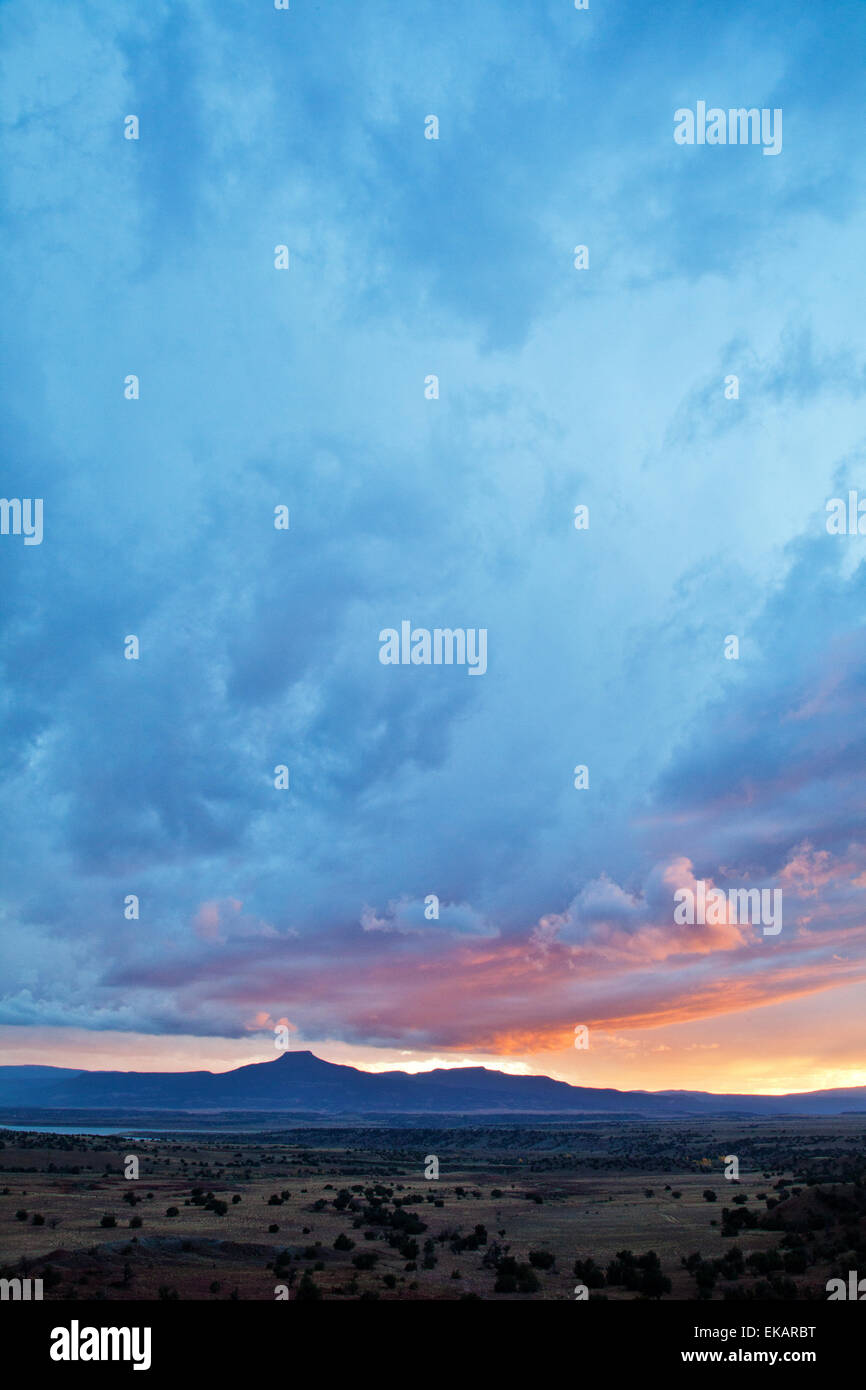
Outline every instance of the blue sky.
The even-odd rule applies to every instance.
[[[345,4],[75,4],[43,8],[7,0],[0,8],[5,335],[3,495],[44,498],[44,543],[1,535],[0,1042],[7,1060],[216,1067],[273,1055],[273,1024],[287,1018],[298,1046],[372,1066],[474,1059],[604,1084],[774,1090],[863,1083],[863,879],[864,539],[826,534],[825,501],[865,484],[863,5],[614,3]],[[790,897],[781,938],[736,930],[684,939],[672,928],[671,887],[702,877],[721,884],[783,884]],[[382,667],[377,634],[407,618],[417,625],[488,629],[488,670]],[[783,152],[675,145],[674,110],[697,104],[783,109]],[[569,1046],[575,1023],[592,1027],[588,1054]],[[122,659],[126,634],[140,636],[140,661]],[[590,766],[590,790],[574,790],[575,764]],[[291,767],[290,791],[272,787],[279,763]],[[140,921],[123,918],[128,893],[140,895]],[[740,636],[740,660],[723,659],[726,635]],[[291,508],[290,531],[273,528],[278,503]],[[140,140],[122,138],[127,114],[140,117]],[[576,504],[590,506],[589,530],[572,527]],[[140,376],[140,400],[123,398],[127,374]],[[274,270],[276,245],[290,247],[290,270]],[[575,245],[589,246],[589,270],[574,270]],[[441,898],[439,921],[423,918],[429,893]],[[724,399],[727,374],[740,377],[740,399]]]

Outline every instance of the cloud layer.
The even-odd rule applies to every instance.
[[[5,290],[13,348],[6,371],[4,495],[44,497],[44,544],[0,536],[2,934],[0,1024],[33,1043],[64,1031],[242,1040],[289,1020],[299,1044],[534,1057],[566,1048],[578,1022],[610,1037],[678,1026],[683,1050],[705,1025],[808,999],[848,999],[864,978],[865,539],[826,534],[825,501],[864,486],[864,154],[852,112],[862,108],[864,15],[840,6],[831,30],[801,5],[772,3],[751,19],[685,0],[662,9],[487,3],[453,15],[432,4],[225,10],[158,2],[139,13],[100,3],[44,13],[15,0],[2,9]],[[680,148],[672,140],[673,110],[697,101],[784,108],[784,151]],[[751,926],[676,927],[672,893],[700,878],[720,886],[781,886],[786,926],[776,939]],[[488,671],[380,665],[377,634],[407,618],[415,625],[488,629]],[[761,1045],[788,1057],[790,1028]],[[573,269],[574,245],[590,246],[590,270]],[[127,113],[140,115],[140,140],[122,138]],[[274,270],[275,245],[290,247],[290,270]],[[591,508],[587,532],[571,524],[577,503]],[[726,374],[740,376],[740,400],[724,399]],[[123,398],[127,374],[140,376],[140,400]],[[123,639],[135,633],[142,656],[123,660]],[[423,138],[427,114],[439,116],[440,140]],[[290,530],[273,528],[277,505],[290,507]],[[722,656],[728,634],[740,637],[739,661]],[[290,767],[290,790],[273,788],[278,764]],[[573,787],[576,765],[589,766],[589,789]]]

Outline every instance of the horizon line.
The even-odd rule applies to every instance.
[[[482,1064],[433,1065],[410,1071],[398,1066],[375,1069],[352,1063],[332,1062],[307,1048],[286,1048],[276,1057],[265,1060],[244,1062],[215,1071],[203,1067],[181,1068],[128,1068],[72,1066],[47,1062],[29,1063],[0,1063],[0,1068],[49,1067],[79,1073],[102,1074],[172,1076],[192,1075],[198,1072],[213,1076],[224,1076],[248,1066],[269,1065],[292,1055],[306,1055],[326,1065],[344,1067],[368,1075],[381,1076],[396,1072],[408,1077],[430,1075],[437,1071],[489,1071],[491,1075],[551,1080],[574,1089],[593,1091],[609,1091],[621,1095],[674,1096],[678,1095],[739,1096],[768,1099],[815,1095],[844,1091],[866,1090],[866,1085],[859,1084],[813,1088],[809,1090],[743,1091],[713,1091],[698,1087],[667,1087],[656,1090],[640,1087],[601,1086],[563,1080],[546,1072],[510,1072]]]

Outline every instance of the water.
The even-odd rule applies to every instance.
[[[165,1132],[161,1129],[143,1130],[139,1133],[133,1133],[128,1127],[114,1126],[94,1126],[61,1124],[49,1125],[38,1125],[26,1124],[14,1125],[0,1124],[0,1131],[15,1131],[25,1133],[61,1134],[91,1136],[104,1136],[121,1135],[133,1139],[153,1134],[161,1134]],[[176,1132],[199,1132],[194,1130]]]

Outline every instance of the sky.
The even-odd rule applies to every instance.
[[[778,1093],[866,1083],[866,537],[828,532],[828,500],[866,492],[863,3],[739,3],[519,0],[245,3],[5,3],[0,4],[3,497],[44,500],[42,544],[0,534],[0,1062],[148,1070],[223,1069],[275,1056],[279,1026],[292,1047],[374,1070],[475,1064],[606,1087]],[[676,143],[675,112],[696,106],[781,110],[782,148]],[[401,626],[487,631],[487,668],[380,662],[381,634]],[[760,922],[677,923],[674,894],[697,885],[782,891],[783,929],[768,935]]]

